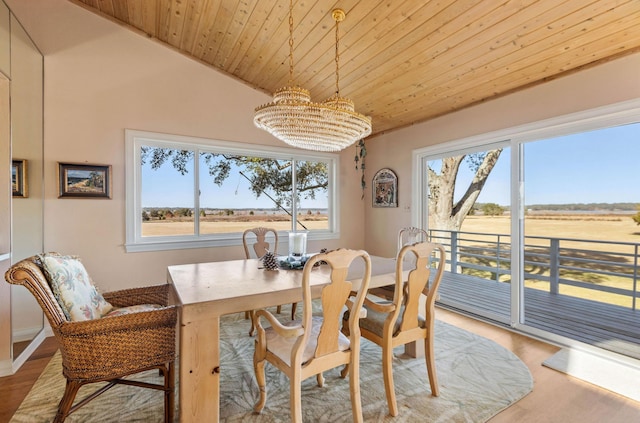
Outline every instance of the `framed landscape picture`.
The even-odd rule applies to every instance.
[[[59,183],[59,198],[65,198],[69,197],[78,198],[111,198],[111,165],[106,165],[63,163],[59,163],[58,171]]]
[[[11,175],[12,187],[12,197],[21,197],[25,198],[28,197],[28,190],[27,167],[27,160],[12,160],[12,171]]]
[[[372,186],[373,191],[372,195],[373,207],[398,207],[397,188],[397,175],[390,169],[384,168],[375,173]]]

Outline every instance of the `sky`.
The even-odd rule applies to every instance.
[[[626,202],[640,203],[640,123],[527,143],[524,147],[524,158],[525,166],[524,185],[525,205],[543,204],[606,203]],[[505,148],[501,155],[478,199],[480,203],[492,202],[502,205],[510,205],[510,150]],[[458,180],[461,189],[456,188],[456,197],[460,197],[473,176],[466,164],[462,164]]]
[[[143,207],[193,207],[194,199],[192,194],[193,178],[193,164],[188,168],[189,172],[184,176],[175,171],[170,163],[165,163],[159,170],[151,170],[149,166],[143,167],[143,198],[142,203]],[[250,182],[239,173],[239,169],[233,167],[228,178],[219,187],[208,174],[208,168],[201,169],[200,184],[201,196],[201,208],[231,208],[235,209],[250,208],[256,209],[261,208],[271,209],[275,207],[274,202],[265,195],[260,195],[257,199],[254,193],[250,191]],[[317,197],[315,201],[303,199],[301,208],[327,208],[327,195]],[[265,193],[275,198],[273,192],[268,191]]]
[[[524,148],[525,166],[525,205],[541,204],[601,203],[626,202],[640,203],[640,123],[527,143]],[[194,201],[192,197],[193,166],[187,175],[181,176],[166,162],[161,169],[153,171],[147,167],[143,168],[143,207],[193,207]],[[250,183],[235,168],[220,188],[205,173],[201,178],[201,207],[222,208],[274,208],[274,203],[263,194],[258,199],[249,190]],[[480,203],[492,202],[505,206],[510,204],[510,150],[505,148],[478,199]],[[467,165],[463,163],[458,179],[459,186],[456,190],[456,197],[460,196],[473,176]],[[304,200],[302,208],[325,208],[328,200],[324,197],[314,201]],[[372,183],[369,176],[367,184]]]

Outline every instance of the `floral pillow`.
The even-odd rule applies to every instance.
[[[54,254],[43,254],[41,258],[42,267],[53,292],[67,319],[75,321],[89,320],[99,318],[108,313],[113,307],[97,290],[83,265],[77,257],[65,256]]]

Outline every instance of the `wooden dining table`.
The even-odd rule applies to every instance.
[[[180,307],[179,321],[179,416],[182,423],[219,421],[220,411],[220,373],[225,368],[220,362],[220,322],[223,315],[302,301],[302,270],[266,270],[259,259],[249,259],[177,265],[168,266],[167,281],[174,286],[176,304]],[[369,287],[374,288],[394,284],[396,263],[395,259],[371,256],[372,274]],[[327,265],[320,265],[311,272],[311,284],[314,297],[319,297],[322,285],[326,283],[330,270]],[[363,266],[360,260],[355,260],[350,269],[349,274],[355,290],[359,287]]]

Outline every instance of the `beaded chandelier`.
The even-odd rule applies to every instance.
[[[336,93],[321,103],[312,103],[309,91],[294,84],[293,79],[293,1],[291,0],[289,11],[289,85],[274,92],[273,102],[255,108],[254,124],[259,128],[263,129],[282,141],[294,147],[310,150],[321,151],[339,151],[351,145],[355,142],[371,134],[371,118],[356,112],[353,101],[340,95],[339,86],[339,36],[338,25],[345,17],[344,10],[336,9],[332,12],[332,16],[336,23],[336,52],[335,56],[336,68]]]

